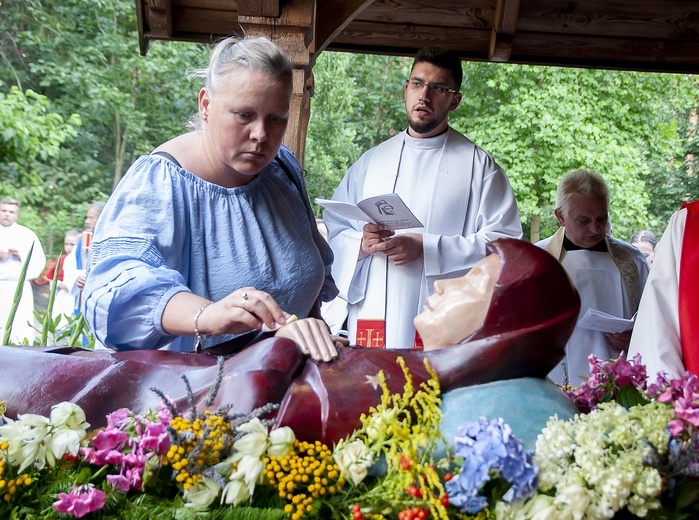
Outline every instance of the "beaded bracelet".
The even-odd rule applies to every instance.
[[[196,338],[198,344],[200,344],[201,340],[209,337],[211,334],[200,334],[198,326],[198,321],[201,315],[206,308],[214,302],[207,302],[199,309],[195,316],[194,321],[194,331]]]

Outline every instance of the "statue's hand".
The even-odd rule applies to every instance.
[[[344,336],[332,335],[331,337],[334,344],[337,348],[341,348],[350,346],[349,345],[349,340],[348,338]]]
[[[296,342],[303,353],[318,361],[330,361],[338,356],[337,349],[326,323],[322,320],[314,318],[305,318],[283,325],[274,335],[278,337],[285,337],[291,339]]]

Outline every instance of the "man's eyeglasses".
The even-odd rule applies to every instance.
[[[421,91],[426,85],[429,91],[436,94],[444,95],[447,93],[458,93],[458,90],[453,89],[443,85],[430,83],[426,83],[418,79],[412,78],[405,81],[410,89],[416,91]]]

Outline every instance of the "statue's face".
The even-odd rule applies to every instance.
[[[501,269],[501,262],[498,254],[491,254],[479,262],[464,276],[453,279],[438,280],[434,285],[434,293],[427,299],[422,312],[415,317],[414,323],[423,341],[425,350],[433,350],[455,345],[469,336],[482,325],[491,302],[494,286],[499,277]]]

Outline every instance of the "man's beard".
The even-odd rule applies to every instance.
[[[444,120],[437,117],[431,120],[427,121],[414,120],[410,117],[408,117],[409,128],[418,134],[425,134],[430,132],[436,129]]]

